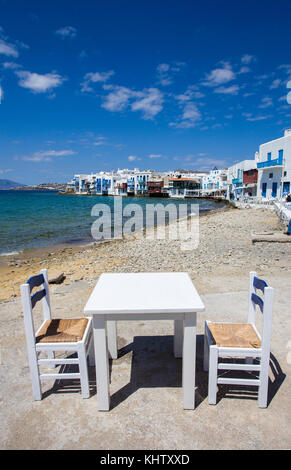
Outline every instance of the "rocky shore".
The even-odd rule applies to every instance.
[[[196,249],[185,251],[181,250],[181,240],[149,240],[137,232],[126,239],[86,245],[54,247],[38,250],[30,250],[24,253],[0,259],[0,301],[5,301],[19,296],[19,286],[32,275],[37,273],[43,268],[48,268],[50,278],[64,272],[66,285],[81,280],[87,281],[89,286],[94,285],[102,272],[188,271],[202,293],[224,290],[228,287],[239,285],[240,279],[245,279],[251,269],[263,275],[288,276],[291,258],[291,245],[278,243],[251,243],[251,231],[283,231],[275,212],[268,209],[225,209],[205,214],[199,218],[199,244]]]

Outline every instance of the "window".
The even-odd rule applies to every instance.
[[[273,177],[273,173],[269,173],[269,178],[272,179]]]
[[[284,177],[288,176],[287,175],[287,171],[284,171]]]
[[[270,161],[271,159],[271,157],[272,155],[270,151],[267,155],[267,160]]]

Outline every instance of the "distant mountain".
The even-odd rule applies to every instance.
[[[24,186],[23,185],[19,187],[15,188],[10,188],[13,189],[17,190],[36,191],[50,191],[48,190],[55,191],[63,191],[66,189],[67,185],[66,183],[40,183],[40,184],[29,186],[28,185]]]
[[[25,185],[9,180],[5,179],[0,179],[0,190],[7,190],[17,188]]]

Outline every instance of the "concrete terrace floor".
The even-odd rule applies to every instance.
[[[286,449],[291,447],[291,416],[290,393],[291,343],[290,313],[291,297],[290,280],[268,279],[275,289],[269,393],[269,405],[267,409],[259,409],[256,397],[256,388],[245,388],[220,386],[217,406],[209,406],[207,399],[207,373],[202,371],[204,319],[245,322],[247,313],[248,280],[242,284],[242,291],[206,294],[202,296],[206,306],[206,313],[198,315],[197,359],[196,374],[196,410],[184,411],[182,405],[181,370],[181,360],[173,357],[173,326],[171,322],[118,322],[119,357],[110,365],[111,381],[111,412],[97,412],[94,368],[90,368],[91,386],[91,398],[82,400],[79,383],[64,382],[60,385],[43,381],[44,399],[40,402],[33,402],[27,360],[22,313],[19,299],[0,304],[1,366],[1,418],[0,449],[120,449],[124,450],[139,449]],[[80,316],[92,288],[83,280],[71,284],[52,287],[51,292],[54,317]]]

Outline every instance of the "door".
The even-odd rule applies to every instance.
[[[262,186],[262,197],[266,197],[267,183],[263,183]]]
[[[286,193],[288,194],[290,191],[290,182],[284,182],[283,187],[283,194]]]
[[[272,197],[275,198],[277,197],[277,182],[273,182],[272,187]]]

